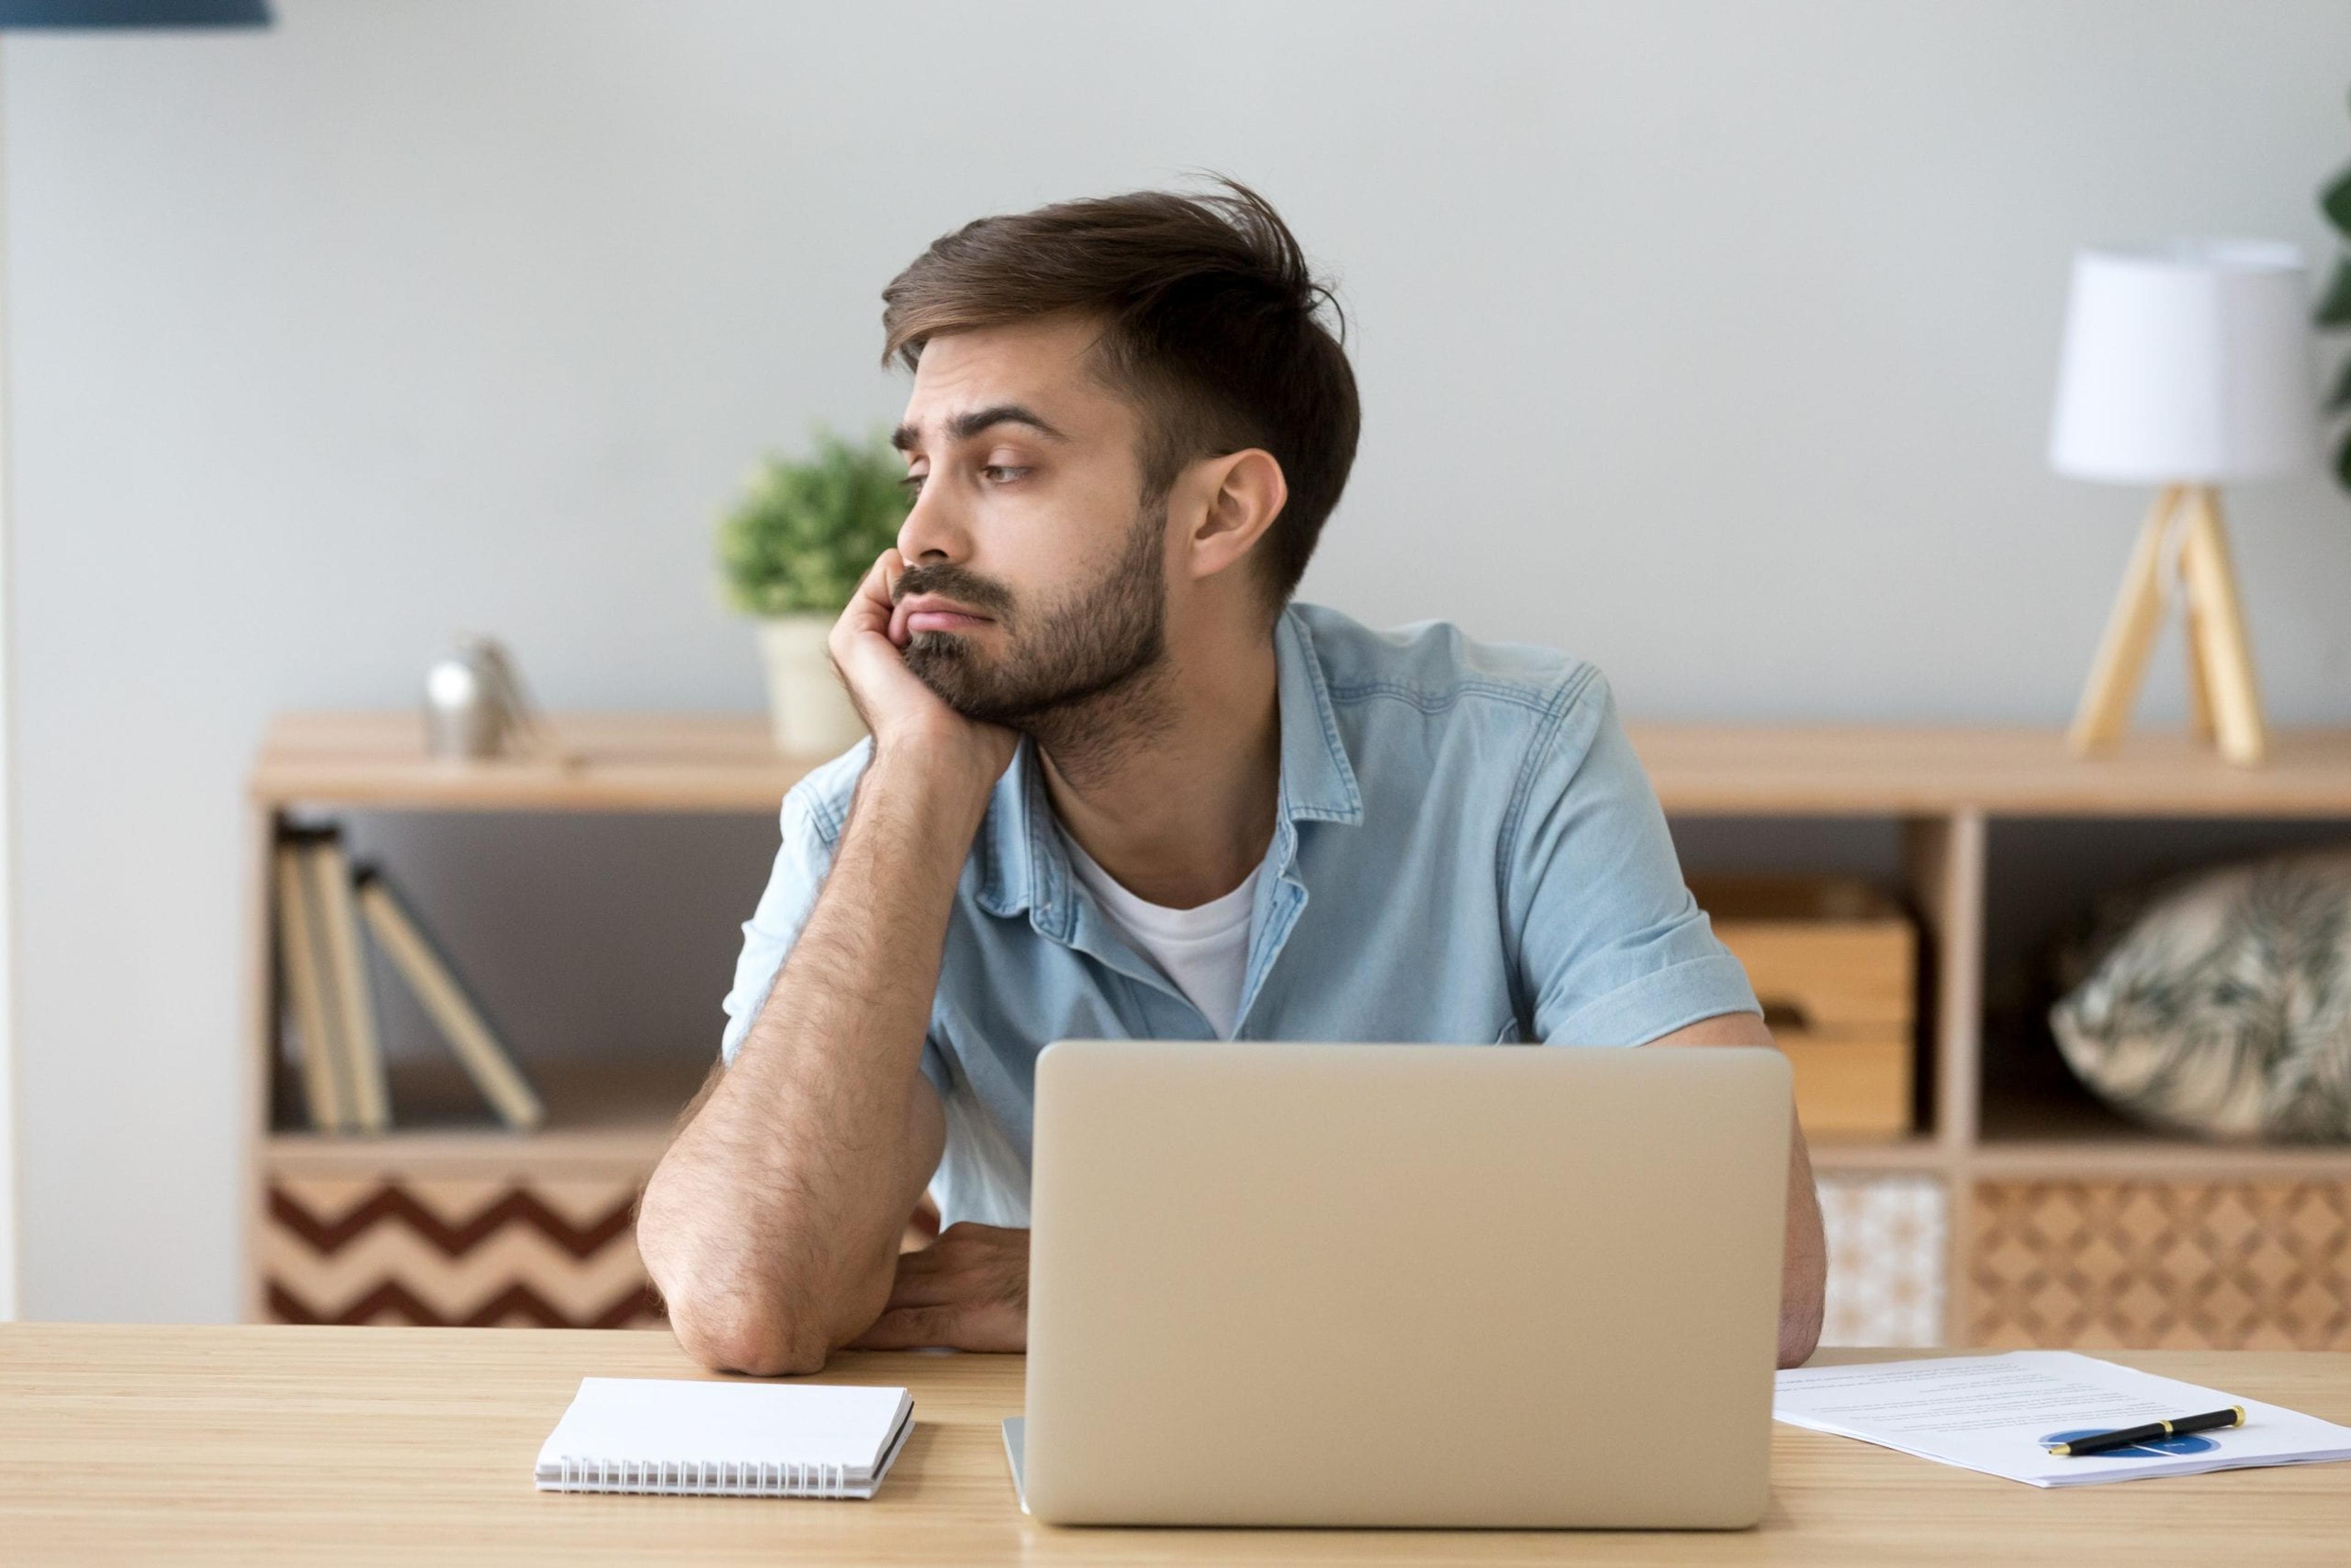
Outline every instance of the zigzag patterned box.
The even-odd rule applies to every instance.
[[[279,1322],[444,1326],[657,1327],[665,1322],[633,1244],[632,1218],[643,1174],[472,1179],[278,1173],[269,1176],[259,1253],[267,1316]]]

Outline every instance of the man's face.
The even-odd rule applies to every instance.
[[[1139,410],[1097,377],[1087,357],[1097,328],[1087,319],[1061,319],[943,336],[925,344],[895,444],[904,453],[917,499],[898,537],[908,569],[897,583],[892,626],[911,669],[953,708],[971,718],[1023,727],[1045,714],[1130,683],[1165,658],[1165,505],[1144,503]]]

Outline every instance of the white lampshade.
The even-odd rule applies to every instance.
[[[2078,478],[2146,484],[2214,483],[2281,475],[2310,466],[2317,461],[2316,384],[2306,277],[2300,251],[2288,244],[2251,241],[2184,242],[2142,250],[2083,250],[2074,258],[2049,454],[2053,469]]]

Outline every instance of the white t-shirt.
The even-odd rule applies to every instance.
[[[1231,1039],[1238,1021],[1245,978],[1255,895],[1262,863],[1235,890],[1207,904],[1183,910],[1148,903],[1127,890],[1064,832],[1072,868],[1123,937],[1155,964],[1202,1013],[1220,1039]]]

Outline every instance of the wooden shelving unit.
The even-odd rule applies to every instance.
[[[2265,768],[2232,768],[2184,736],[2137,734],[2111,758],[2082,763],[2066,753],[2060,732],[2033,728],[1647,727],[1631,732],[1666,810],[1676,818],[1864,819],[1899,824],[1901,894],[1921,921],[1933,984],[1920,1046],[1931,1113],[1915,1135],[1892,1142],[1814,1144],[1825,1182],[1931,1182],[1948,1216],[1942,1321],[1953,1343],[2108,1343],[2137,1332],[2057,1249],[2088,1234],[2121,1260],[2101,1277],[2116,1291],[2143,1291],[2155,1257],[2174,1294],[2141,1313],[2148,1343],[2322,1343],[2351,1349],[2351,1149],[2226,1147],[2153,1135],[2074,1099],[1987,1096],[1983,1056],[1986,896],[1992,824],[2004,819],[2351,821],[2351,731],[2282,731]],[[561,763],[449,764],[424,757],[421,720],[398,714],[288,714],[272,724],[250,778],[246,943],[249,1009],[247,1315],[279,1316],[268,1282],[286,1260],[287,1192],[331,1204],[390,1184],[472,1203],[486,1193],[562,1181],[605,1186],[604,1209],[580,1218],[559,1249],[615,1245],[611,1218],[649,1168],[690,1085],[549,1083],[550,1125],[539,1134],[422,1129],[359,1139],[274,1129],[269,1120],[275,1036],[266,855],[287,812],[505,810],[769,813],[810,764],[776,755],[759,715],[564,715],[553,720],[570,758]],[[2220,1295],[2252,1301],[2224,1323],[2178,1294],[2183,1270],[2221,1274]],[[463,1214],[443,1217],[439,1242],[471,1237]],[[549,1321],[528,1302],[502,1320],[471,1311],[476,1321]],[[315,1237],[340,1233],[314,1213],[297,1226]]]

